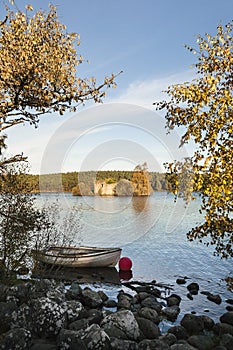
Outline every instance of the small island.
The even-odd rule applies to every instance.
[[[153,191],[151,184],[150,176],[147,170],[147,165],[145,162],[143,165],[139,165],[135,167],[131,180],[126,179],[122,178],[118,181],[112,178],[108,178],[103,180],[96,180],[92,183],[83,181],[80,181],[72,190],[72,194],[75,196],[129,196],[149,196]]]

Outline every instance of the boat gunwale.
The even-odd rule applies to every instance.
[[[123,250],[120,248],[104,248],[104,250],[100,249],[97,251],[89,252],[85,252],[79,253],[81,252],[74,253],[68,254],[70,253],[63,253],[53,254],[52,251],[50,253],[50,249],[52,250],[66,249],[66,248],[66,247],[60,247],[61,248],[56,247],[53,249],[53,247],[51,247],[47,250],[43,251],[38,250],[34,252],[37,257],[48,257],[68,259],[74,259],[96,257],[100,255],[106,255],[111,253],[120,252]],[[76,249],[78,250],[80,248],[77,248],[67,247],[68,248],[71,249]],[[87,250],[89,250],[88,247]]]

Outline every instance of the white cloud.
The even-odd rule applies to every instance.
[[[136,80],[129,84],[126,90],[121,93],[114,99],[109,98],[109,102],[114,102],[129,103],[145,107],[154,110],[156,109],[153,105],[154,102],[162,100],[166,98],[166,94],[163,93],[169,86],[174,84],[181,83],[187,81],[191,81],[194,77],[193,72],[190,70],[186,71],[175,74],[168,76],[164,76],[159,78],[155,78],[144,80]]]

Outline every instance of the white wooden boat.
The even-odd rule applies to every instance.
[[[80,246],[76,247],[72,246],[52,246],[45,250],[37,250],[33,252],[33,255],[36,260],[42,263],[58,266],[67,267],[114,267],[117,263],[120,258],[121,252],[121,248],[106,248],[90,247]]]

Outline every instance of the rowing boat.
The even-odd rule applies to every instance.
[[[95,247],[77,246],[79,247],[71,246],[52,246],[45,250],[35,250],[33,253],[34,258],[38,261],[45,264],[60,266],[65,267],[114,267],[117,263],[120,258],[121,252],[121,248],[103,248]]]

